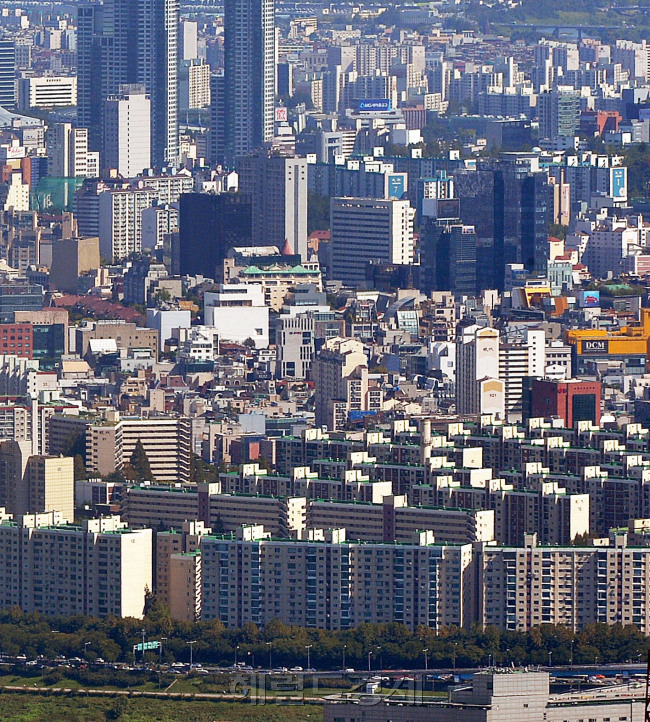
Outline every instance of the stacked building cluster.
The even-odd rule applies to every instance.
[[[650,174],[650,46],[629,23],[604,41],[595,25],[570,33],[525,26],[525,38],[480,32],[495,9],[485,4],[474,29],[456,30],[477,17],[473,3],[323,5],[267,0],[225,0],[222,13],[212,2],[97,0],[39,9],[4,8],[0,22],[0,606],[52,614],[142,617],[150,591],[180,621],[219,620],[231,628],[272,621],[325,630],[350,629],[366,623],[400,622],[409,628],[490,625],[514,631],[552,623],[579,630],[595,622],[630,625],[650,634]],[[518,709],[517,685],[483,689],[480,677],[473,693],[477,708],[499,693]],[[538,709],[559,709],[538,677]]]

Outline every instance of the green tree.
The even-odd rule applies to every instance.
[[[130,458],[130,466],[137,481],[149,481],[156,482],[152,472],[147,454],[140,439],[138,440]]]
[[[87,476],[84,460],[80,454],[76,454],[74,457],[74,477],[75,481],[86,480]]]
[[[316,230],[328,230],[330,227],[330,197],[321,195],[314,193],[308,193],[308,234]]]
[[[80,456],[85,463],[86,455],[86,432],[81,432],[77,433],[71,432],[66,438],[61,449],[61,454],[64,456]]]
[[[551,223],[549,226],[549,235],[562,240],[566,238],[568,231],[568,226],[560,224]]]

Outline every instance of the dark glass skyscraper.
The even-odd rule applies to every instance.
[[[223,106],[224,150],[226,160],[231,165],[235,157],[245,155],[271,141],[274,129],[275,75],[275,35],[274,0],[224,0],[224,52],[225,64]]]
[[[437,219],[429,218],[421,232],[420,243],[421,262],[420,277],[420,289],[427,294],[433,291],[450,291],[456,295],[475,296],[477,289],[477,263],[476,234],[473,226],[463,225],[459,219]]]
[[[213,278],[220,275],[222,262],[229,248],[237,246],[250,246],[252,235],[252,205],[249,198],[239,194],[225,193],[221,194],[189,193],[180,196],[179,207],[179,255],[181,275],[201,275]]]
[[[16,73],[15,44],[13,39],[0,39],[0,106],[12,108],[16,103]]]
[[[179,0],[106,0],[81,4],[78,10],[78,125],[90,128],[89,143],[94,150],[101,150],[103,127],[104,102],[108,96],[118,94],[123,84],[143,84],[151,99],[151,156],[153,165],[175,164],[178,156],[178,112],[177,89]]]
[[[475,225],[477,240],[478,289],[493,288],[503,290],[505,277],[505,265],[511,263],[521,263],[532,272],[545,273],[548,256],[549,188],[545,173],[534,171],[510,158],[502,160],[490,160],[482,162],[476,171],[457,171],[454,175],[455,191],[461,202],[463,223]]]

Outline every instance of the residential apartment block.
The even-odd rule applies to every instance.
[[[343,529],[311,530],[300,540],[275,540],[259,526],[248,526],[229,536],[204,537],[201,544],[203,567],[203,619],[221,619],[228,627],[239,627],[248,622],[264,625],[273,619],[302,626],[330,629],[346,629],[365,623],[399,622],[414,630],[419,624],[437,629],[450,624],[465,626],[472,615],[471,576],[472,554],[471,545],[447,546],[434,545],[432,535],[425,532],[414,536],[416,540],[405,544],[364,544],[348,542]]]
[[[648,594],[648,576],[650,572],[650,547],[628,547],[626,534],[614,534],[609,545],[588,547],[545,547],[537,545],[536,535],[527,535],[525,547],[484,547],[480,557],[481,623],[506,629],[526,630],[541,624],[564,625],[577,630],[594,623],[633,625],[646,635],[650,629],[650,598]]]
[[[0,527],[0,607],[19,606],[25,612],[37,611],[43,614],[133,617],[143,617],[146,592],[152,588],[152,530],[131,531],[118,517],[85,520],[82,526],[64,524],[61,515],[55,512],[19,516],[15,521],[10,521],[4,511]]]

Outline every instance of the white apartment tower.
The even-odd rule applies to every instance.
[[[105,125],[104,134],[104,154],[102,160],[103,166],[108,169],[114,169],[125,178],[133,178],[151,166],[151,102],[144,85],[122,85],[119,95],[110,96],[106,99],[104,114]]]
[[[482,328],[474,324],[460,330],[456,343],[456,413],[469,415],[491,413],[503,418],[504,408],[504,392],[503,383],[500,379],[500,342],[498,330],[490,328]]]
[[[152,529],[129,530],[119,517],[85,520],[82,526],[66,525],[57,513],[53,513],[22,515],[15,522],[4,518],[0,524],[0,606],[7,608],[15,605],[27,612],[38,611],[44,614],[109,616],[142,618],[147,590],[152,589]]]
[[[88,150],[88,128],[74,128],[71,123],[56,123],[49,129],[47,142],[48,152],[48,175],[56,177],[64,178],[73,177],[96,177],[98,173],[99,154]]]

